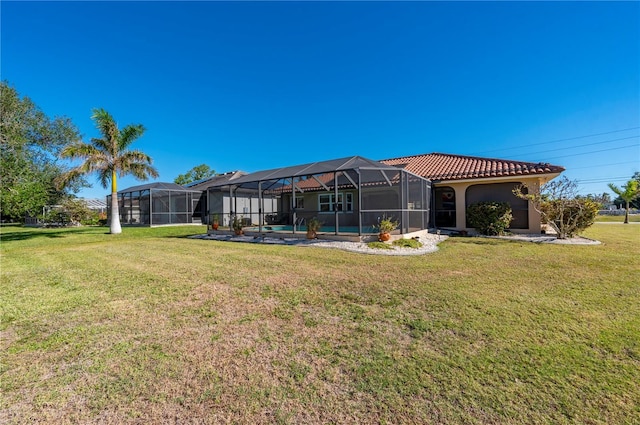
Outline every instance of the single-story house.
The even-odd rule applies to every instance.
[[[209,223],[215,214],[222,226],[228,226],[233,216],[241,216],[246,226],[256,226],[256,231],[275,230],[295,233],[304,230],[306,221],[315,216],[323,222],[323,230],[330,233],[375,234],[375,225],[384,217],[390,217],[399,222],[397,233],[404,234],[427,228],[436,228],[458,231],[473,231],[466,221],[466,210],[469,205],[482,201],[504,201],[511,205],[514,217],[510,231],[524,233],[540,233],[542,229],[540,216],[527,201],[514,197],[512,190],[522,183],[534,191],[564,171],[563,167],[549,164],[438,153],[431,153],[375,161],[357,156],[266,170],[253,173],[233,172],[212,177],[183,187],[174,184],[158,183],[126,189],[120,192],[122,224],[152,224]],[[146,193],[162,189],[156,202],[147,201],[154,213],[145,208],[136,214],[135,205],[143,206]],[[166,210],[158,211],[160,200],[165,200]],[[153,185],[173,185],[170,189]],[[151,220],[140,220],[148,215]],[[172,211],[172,205],[181,211]],[[137,195],[141,201],[134,202]]]
[[[234,200],[232,204],[236,206],[238,198],[251,198],[254,202],[252,207],[244,211],[234,207],[229,216],[236,215],[256,226],[256,232],[276,230],[280,232],[304,232],[307,221],[316,216],[323,224],[324,233],[368,234],[375,233],[374,227],[383,216],[392,217],[399,222],[399,233],[408,233],[429,227],[430,181],[398,167],[356,156],[255,172],[212,185],[208,188],[209,196],[216,192],[229,194]],[[220,211],[212,210],[211,213],[220,215]]]
[[[399,233],[407,233],[426,228],[436,228],[461,231],[473,231],[466,222],[466,210],[469,205],[483,201],[502,201],[511,204],[514,218],[510,231],[524,233],[540,233],[542,229],[540,214],[526,201],[514,196],[512,190],[523,183],[531,190],[539,190],[540,186],[558,176],[565,168],[551,164],[434,153],[373,161],[360,157],[351,157],[256,172],[209,187],[209,193],[217,191],[227,192],[232,196],[237,191],[252,192],[258,202],[252,209],[251,222],[263,230],[261,225],[279,225],[290,231],[303,230],[305,220],[315,216],[325,223],[325,229],[336,234],[343,232],[372,233],[382,216],[392,217],[400,222]],[[267,214],[259,208],[263,199],[270,199],[272,211],[277,210],[277,214]],[[237,208],[230,213],[244,214]]]
[[[564,171],[564,167],[543,163],[534,163],[519,161],[437,153],[426,154],[386,159],[379,162],[403,168],[428,179],[433,183],[433,217],[432,227],[469,231],[473,230],[466,222],[466,208],[471,204],[483,201],[496,201],[507,202],[511,205],[514,219],[511,225],[511,231],[523,233],[540,233],[542,229],[540,214],[525,200],[515,197],[512,192],[513,188],[523,183],[533,190],[539,190],[540,186],[556,177]]]

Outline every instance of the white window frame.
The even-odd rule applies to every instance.
[[[345,200],[344,209],[342,209],[346,212],[353,212],[353,193],[349,192],[345,192]]]
[[[324,193],[318,195],[318,212],[321,214],[326,214],[335,212],[336,208],[340,212],[353,212],[353,193],[347,192],[339,192],[338,195],[338,200],[336,204],[335,199],[335,193]],[[326,208],[323,211],[323,206]]]

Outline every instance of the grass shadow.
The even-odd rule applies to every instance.
[[[0,242],[7,242],[22,241],[40,238],[51,239],[62,238],[80,233],[86,233],[93,232],[99,228],[93,227],[71,228],[59,228],[55,229],[41,228],[27,228],[19,226],[2,226],[0,233]],[[108,229],[104,234],[109,234]]]

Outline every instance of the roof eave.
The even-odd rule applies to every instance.
[[[519,180],[541,179],[546,182],[558,177],[563,171],[548,173],[537,173],[513,175],[507,176],[493,177],[471,178],[447,179],[432,179],[432,182],[437,185],[461,183],[470,183],[481,182],[486,183],[499,181],[500,182]]]

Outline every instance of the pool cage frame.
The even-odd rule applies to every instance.
[[[222,210],[210,209],[210,224],[214,215],[218,216],[222,225],[228,225],[237,216],[244,226],[253,226],[249,229],[262,234],[281,224],[292,228],[284,232],[293,234],[306,232],[306,223],[312,218],[318,218],[323,224],[319,234],[350,235],[368,235],[378,233],[375,229],[382,218],[390,218],[400,224],[393,234],[404,234],[429,228],[430,222],[431,182],[427,179],[402,169],[357,156],[257,172],[211,186],[207,189],[210,198],[214,191],[228,194],[228,206]],[[271,208],[265,209],[265,200],[269,206],[277,204],[276,212]],[[247,198],[249,207],[239,211],[239,204],[247,205]]]
[[[192,224],[203,224],[199,213],[202,200],[202,191],[186,189],[176,184],[170,183],[151,183],[125,189],[117,193],[118,198],[120,222],[124,226],[158,226]],[[111,195],[107,195],[107,215],[111,218]]]

